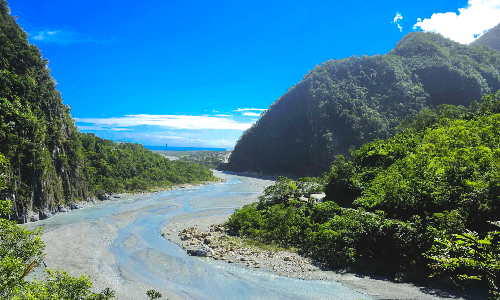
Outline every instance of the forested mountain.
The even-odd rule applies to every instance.
[[[48,60],[43,59],[39,49],[34,45],[30,45],[24,32],[12,17],[5,1],[0,0],[0,157],[5,156],[9,163],[5,170],[0,170],[0,174],[5,174],[7,188],[2,192],[1,199],[13,199],[13,209],[21,222],[25,221],[29,213],[41,211],[55,211],[61,205],[76,201],[91,199],[102,193],[109,192],[144,190],[155,187],[164,187],[172,184],[210,180],[214,180],[213,173],[203,166],[172,162],[158,154],[154,154],[140,145],[128,144],[118,144],[108,140],[103,140],[90,134],[83,134],[78,131],[70,115],[69,106],[63,105],[61,95],[56,89],[48,67]]]
[[[347,154],[351,146],[358,147],[367,142],[377,139],[385,139],[394,135],[401,121],[412,116],[425,107],[435,107],[441,104],[468,105],[474,100],[480,100],[482,96],[500,89],[500,52],[484,46],[465,46],[433,33],[413,32],[402,38],[388,54],[382,55],[355,57],[327,61],[311,70],[299,83],[292,87],[263,113],[258,121],[240,137],[230,158],[229,165],[224,168],[239,172],[246,171],[281,174],[317,175],[329,170],[334,156],[338,154]]]
[[[498,25],[491,29],[476,40],[475,41],[470,44],[478,46],[481,45],[485,45],[500,51],[500,22]]]
[[[423,109],[411,121],[402,123],[400,132],[390,139],[370,142],[353,151],[349,160],[338,154],[327,178],[302,178],[295,182],[285,177],[279,177],[274,186],[268,187],[258,201],[236,210],[227,223],[232,232],[262,242],[298,248],[305,254],[335,266],[356,266],[390,274],[404,270],[417,279],[419,271],[429,275],[431,268],[450,277],[458,283],[472,279],[483,279],[495,294],[491,299],[500,299],[500,243],[498,230],[500,209],[500,92],[483,97],[481,104],[474,102],[468,107],[441,104],[437,109]],[[320,192],[325,181],[326,198],[321,202],[304,200],[304,196]]]

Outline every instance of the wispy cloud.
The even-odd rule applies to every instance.
[[[180,129],[228,129],[245,130],[251,127],[252,123],[240,123],[225,117],[203,116],[177,115],[152,115],[142,114],[140,115],[127,115],[122,117],[102,118],[77,118],[76,121],[80,123],[109,126],[111,128],[126,128],[136,126],[146,125],[159,126]]]
[[[403,28],[400,23],[400,22],[403,18],[403,16],[398,12],[397,12],[395,17],[393,21],[393,22],[390,23],[396,24],[400,31],[401,33]]]
[[[253,116],[251,117],[257,116],[257,117],[261,115],[260,113],[246,112],[245,112],[241,115],[248,116]]]
[[[429,19],[422,20],[419,18],[413,28],[425,31],[439,33],[457,42],[464,44],[469,44],[488,30],[497,25],[500,21],[500,0],[469,0],[467,7],[458,9],[458,14],[454,12],[438,13],[433,14]]]
[[[232,110],[238,112],[253,111],[264,111],[268,109],[252,108],[239,108],[236,110]]]
[[[112,127],[106,126],[97,126],[93,125],[89,126],[85,125],[82,125],[78,126],[78,129],[82,131],[109,131],[107,130],[116,131],[133,131],[133,129],[129,128]]]
[[[65,30],[42,30],[40,31],[36,31],[37,33],[30,37],[31,40],[37,42],[49,43],[61,45],[65,45],[73,43],[88,42],[96,43],[99,41],[83,37],[79,34],[71,31]]]

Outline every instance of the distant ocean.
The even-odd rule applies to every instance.
[[[192,151],[199,150],[204,151],[202,150],[209,151],[225,151],[228,149],[224,148],[213,148],[193,147],[170,147],[170,145],[167,149],[165,146],[149,146],[145,145],[144,147],[145,147],[150,150],[158,150],[177,151]]]

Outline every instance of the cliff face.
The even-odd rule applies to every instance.
[[[486,47],[467,46],[456,43],[435,34],[414,32],[406,36],[386,55],[355,57],[328,61],[310,71],[301,81],[271,105],[254,126],[243,133],[236,145],[226,169],[238,172],[248,172],[302,175],[318,175],[328,170],[335,154],[349,154],[349,148],[377,139],[384,139],[394,135],[400,122],[412,116],[425,107],[435,107],[441,104],[467,105],[500,88],[500,52]]]
[[[190,164],[180,161],[172,162],[160,155],[150,151],[140,144],[120,143],[102,139],[92,134],[79,133],[70,115],[69,106],[65,106],[47,67],[48,61],[43,59],[38,48],[28,43],[27,36],[10,15],[6,1],[0,0],[0,176],[6,177],[6,187],[0,186],[0,198],[12,200],[14,215],[6,217],[17,219],[22,223],[40,218],[50,217],[51,213],[67,210],[72,203],[96,198],[107,199],[110,193],[164,189],[176,184],[194,183],[217,180],[209,169],[197,164]],[[5,159],[8,163],[4,167]]]
[[[85,199],[89,197],[88,190],[84,182],[81,169],[82,159],[78,154],[81,147],[76,136],[76,129],[69,114],[69,109],[63,105],[61,95],[56,89],[48,67],[48,61],[43,59],[38,48],[27,41],[27,36],[11,16],[6,1],[0,1],[0,151],[11,163],[4,172],[7,176],[7,189],[2,192],[2,196],[14,200],[14,209],[20,219],[26,219],[27,213],[35,207],[50,210],[57,205],[69,202],[76,199]]]

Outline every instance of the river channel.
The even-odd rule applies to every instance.
[[[163,299],[336,299],[375,299],[367,295],[353,290],[336,282],[292,279],[273,273],[245,268],[218,261],[189,256],[177,245],[163,238],[158,230],[167,223],[174,228],[183,222],[200,220],[208,217],[223,220],[236,208],[256,200],[266,186],[272,185],[273,181],[269,180],[215,172],[216,176],[227,179],[226,182],[202,186],[184,188],[152,194],[131,195],[115,200],[57,215],[49,219],[29,224],[29,228],[43,227],[47,254],[45,261],[50,269],[62,268],[78,276],[84,273],[89,275],[97,290],[107,287],[114,289],[118,299],[147,299],[145,292],[149,289],[155,289],[163,294]]]

